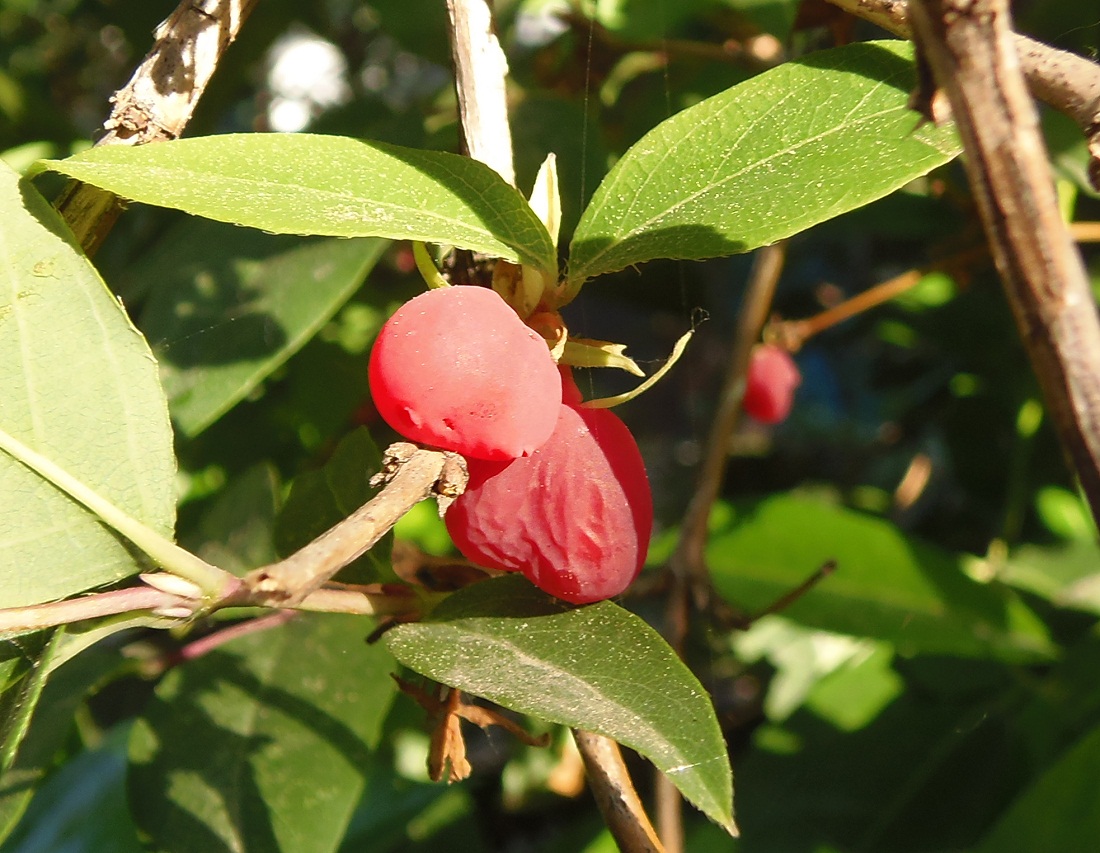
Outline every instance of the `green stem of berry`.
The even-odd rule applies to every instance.
[[[445,280],[435,265],[428,252],[425,243],[413,241],[412,246],[415,264],[423,279],[430,289],[435,289],[449,287],[450,283]]]

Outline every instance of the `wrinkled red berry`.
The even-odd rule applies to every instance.
[[[745,412],[762,423],[775,424],[785,420],[791,409],[795,391],[801,382],[801,376],[792,358],[786,350],[770,344],[760,344],[753,349],[746,379],[746,387],[742,405]]]
[[[456,286],[424,292],[401,307],[382,328],[370,356],[369,377],[372,398],[381,416],[397,432],[409,439],[477,459],[504,460],[530,454],[545,442],[554,429],[561,400],[561,380],[545,340],[527,327],[497,293],[484,287]]]
[[[457,547],[468,559],[491,568],[523,572],[538,588],[577,605],[607,598],[623,592],[636,577],[644,561],[652,527],[652,497],[640,452],[626,425],[610,411],[562,405],[552,437],[531,456],[504,463],[469,460],[470,484],[445,515],[446,525]]]

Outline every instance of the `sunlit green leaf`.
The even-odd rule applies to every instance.
[[[915,80],[911,46],[901,42],[870,42],[820,52],[780,66],[679,113],[653,129],[624,155],[599,187],[575,231],[570,255],[569,282],[574,289],[587,279],[656,258],[700,259],[744,252],[771,243],[880,198],[953,158],[959,150],[953,130],[928,126],[906,105]]]
[[[303,616],[285,626],[245,636],[171,672],[158,687],[155,700],[135,726],[130,744],[130,796],[136,822],[157,848],[182,853],[218,853],[222,851],[283,850],[311,853],[336,850],[360,797],[395,687],[388,674],[394,662],[382,647],[362,642],[372,625],[361,617],[323,615]]]
[[[818,567],[835,560],[836,570],[783,610],[783,615],[803,624],[840,633],[890,640],[905,654],[918,652],[971,656],[993,656],[1024,660],[1050,656],[1052,647],[1043,624],[1009,589],[979,584],[963,574],[957,557],[904,535],[888,521],[807,498],[776,495],[746,509],[712,535],[706,554],[717,591],[727,600],[747,612],[759,612],[801,585]]]
[[[1100,549],[1095,542],[1081,540],[1054,546],[1025,545],[1013,551],[1003,566],[999,567],[998,578],[1004,582],[1042,597],[1057,605],[1100,614]]]
[[[273,134],[234,134],[186,139],[136,147],[106,146],[93,148],[64,160],[42,160],[42,166],[111,191],[124,198],[177,209],[208,218],[285,234],[307,234],[344,237],[382,237],[448,244],[528,264],[547,271],[556,270],[556,256],[548,233],[522,196],[485,165],[470,158],[336,136]]]
[[[0,374],[0,428],[46,456],[133,517],[165,536],[171,536],[175,514],[175,465],[166,404],[149,348],[78,248],[62,222],[36,191],[5,166],[0,164]],[[61,598],[134,573],[138,568],[131,551],[90,512],[6,454],[0,452],[0,607],[12,607]]]
[[[732,831],[732,782],[728,756],[708,694],[665,642],[641,619],[609,602],[574,609],[536,590],[521,577],[510,576],[476,584],[450,597],[424,622],[397,626],[386,634],[386,642],[399,661],[424,675],[525,714],[603,734],[641,753],[666,774],[684,795],[714,821]]]
[[[807,702],[811,702],[816,713],[845,728],[857,728],[874,717],[878,710],[899,692],[898,677],[889,670],[894,650],[886,643],[807,628],[775,615],[757,619],[747,631],[733,636],[734,647],[740,659],[751,663],[765,656],[776,670],[764,699],[764,710],[771,721],[782,721]]]

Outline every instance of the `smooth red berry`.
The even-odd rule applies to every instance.
[[[785,420],[791,409],[795,392],[801,381],[801,375],[791,356],[785,349],[769,344],[760,344],[753,349],[747,374],[745,392],[742,405],[745,412],[762,423],[775,424]]]
[[[369,377],[372,398],[381,416],[394,430],[411,440],[482,460],[505,460],[531,454],[547,440],[555,427],[562,396],[560,376],[545,341],[525,325],[497,293],[484,287],[454,286],[424,292],[401,307],[383,326],[370,356]]]
[[[503,463],[469,460],[470,483],[444,516],[455,546],[469,559],[486,567],[521,572],[544,591],[575,604],[587,603],[619,595],[637,577],[645,557],[652,528],[652,497],[641,454],[626,425],[609,410],[562,405],[552,437],[529,457]]]

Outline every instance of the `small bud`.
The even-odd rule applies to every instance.
[[[201,588],[192,582],[166,571],[165,572],[145,573],[138,576],[147,585],[160,591],[183,598],[194,600],[199,600],[204,596]]]

